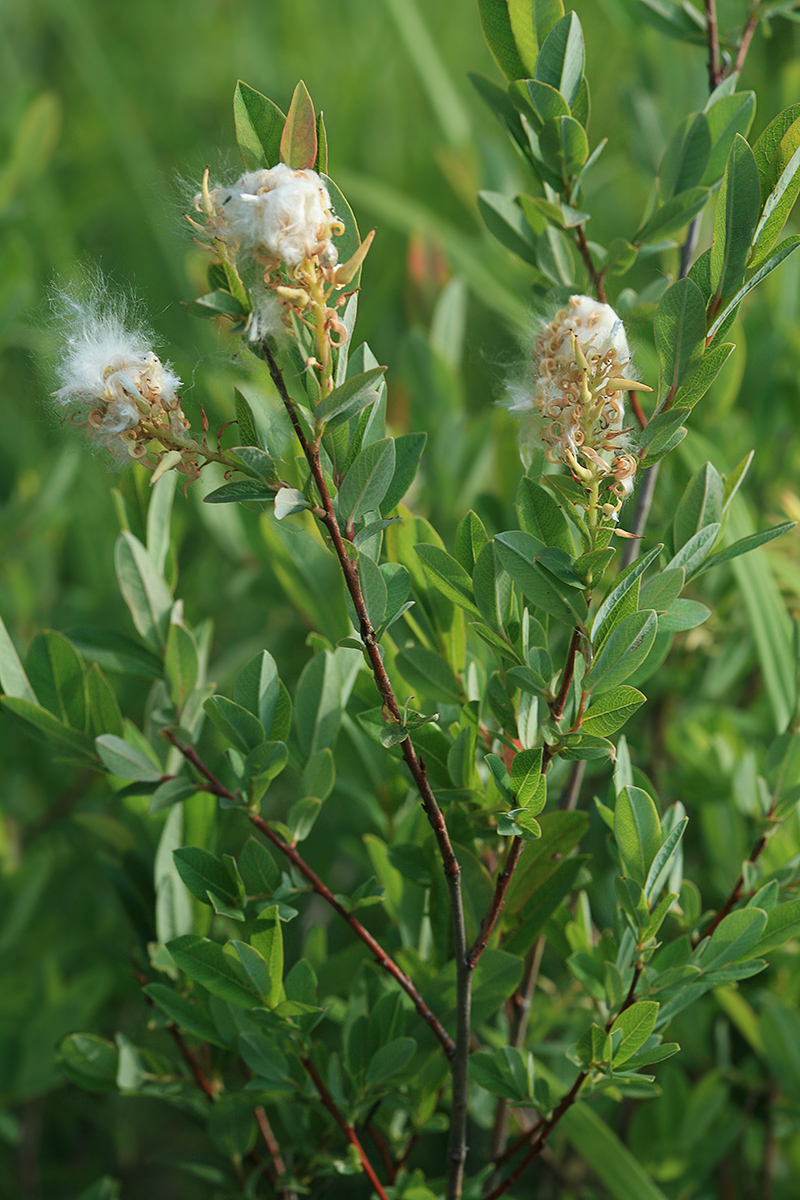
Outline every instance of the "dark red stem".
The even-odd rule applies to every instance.
[[[381,1200],[388,1200],[386,1193],[375,1172],[353,1128],[346,1122],[326,1088],[309,1057],[303,1060],[303,1065],[313,1082],[323,1103],[349,1142],[355,1149],[359,1156],[365,1172]]]

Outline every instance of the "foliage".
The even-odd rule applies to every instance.
[[[449,76],[467,61],[460,46],[446,60],[411,0],[386,0],[420,92],[395,127],[414,143],[417,102],[435,114],[441,183],[426,161],[411,199],[380,178],[388,131],[379,127],[362,159],[356,110],[324,119],[303,82],[275,101],[241,81],[234,94],[235,135],[246,173],[245,204],[259,204],[285,165],[321,176],[317,238],[296,253],[246,241],[227,186],[204,184],[189,213],[200,246],[188,261],[201,354],[237,358],[199,370],[213,426],[188,388],[181,402],[195,429],[147,422],[147,375],[109,376],[139,408],[125,434],[139,459],[109,484],[104,467],[32,431],[6,504],[0,600],[0,677],[5,761],[0,1136],[14,1195],[369,1196],[411,1200],[529,1194],[630,1197],[795,1196],[800,1084],[796,1030],[800,765],[797,626],[786,614],[800,589],[794,560],[790,371],[792,335],[799,236],[784,231],[800,186],[800,105],[782,107],[765,65],[790,89],[797,5],[768,3],[741,13],[650,0],[566,9],[559,0],[480,0],[480,23],[494,64],[472,79],[493,125]],[[597,369],[580,337],[562,342],[583,440],[546,438],[530,392],[544,356],[538,344],[508,391],[526,417],[518,462],[515,419],[486,401],[503,397],[487,362],[530,354],[532,306],[549,321],[575,293],[624,317],[643,384]],[[20,204],[58,147],[58,99],[21,91],[0,192],[10,232],[2,308],[10,389],[31,378],[17,351],[35,333],[18,315],[36,285],[35,217]],[[158,299],[189,293],[177,245],[161,220],[140,274]],[[98,94],[121,86],[100,53],[89,7],[66,6],[64,36],[87,54]],[[124,152],[133,198],[127,220],[142,223],[147,142],[127,129]],[[363,209],[412,237],[406,263],[403,238],[361,238],[355,214]],[[663,69],[665,36],[675,40],[688,87]],[[604,405],[626,392],[628,441]],[[635,81],[634,44],[655,93]],[[95,396],[90,429],[113,411]],[[179,372],[194,379],[190,354],[174,352]],[[613,327],[614,365],[630,357]],[[70,218],[94,198],[73,190]],[[57,592],[52,549],[70,592]],[[738,87],[754,61],[754,90]],[[190,476],[182,498],[174,467]]]

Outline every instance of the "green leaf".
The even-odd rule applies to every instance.
[[[606,737],[620,729],[645,701],[646,697],[635,688],[626,685],[622,685],[611,690],[589,707],[582,719],[581,728],[588,733]]]
[[[280,140],[280,159],[294,169],[312,169],[316,163],[318,146],[316,116],[311,98],[304,83],[300,80],[295,89]]]
[[[412,1059],[417,1049],[417,1044],[414,1039],[407,1037],[400,1037],[386,1043],[377,1050],[371,1059],[365,1075],[365,1086],[370,1087],[378,1087],[391,1077],[404,1069]]]
[[[116,1045],[96,1035],[89,1033],[76,1033],[67,1037],[59,1047],[61,1067],[72,1082],[85,1089],[94,1092],[116,1092],[117,1088],[116,1082],[119,1059],[119,1052]]]
[[[236,421],[237,421],[241,445],[245,447],[259,447],[259,440],[256,429],[255,423],[249,403],[240,390],[234,387]]]
[[[236,872],[230,861],[223,859],[203,848],[191,846],[174,849],[173,858],[179,875],[190,892],[203,903],[216,907],[215,903],[210,897],[210,893],[232,908],[241,908],[243,899]]]
[[[509,776],[509,787],[520,809],[525,809],[532,816],[536,816],[546,805],[546,779],[542,772],[542,757],[543,753],[541,749],[520,750],[514,757],[511,764]]]
[[[204,938],[191,935],[184,935],[167,942],[167,948],[175,963],[189,978],[199,983],[214,996],[245,1008],[252,1008],[262,1003],[262,998],[231,957],[216,943]]]
[[[675,824],[664,839],[649,868],[647,877],[644,885],[645,897],[649,905],[657,897],[670,871],[689,819],[684,817]]]
[[[142,543],[128,531],[124,531],[117,540],[115,551],[115,561],[117,577],[121,591],[138,632],[148,643],[164,649],[172,604],[172,598],[163,578],[153,563],[148,552]]]
[[[160,766],[135,746],[119,737],[109,734],[95,738],[95,745],[101,760],[111,774],[123,779],[144,782],[157,782],[161,780],[163,772]]]
[[[167,637],[164,664],[165,675],[170,685],[170,693],[173,701],[180,710],[188,696],[197,686],[199,675],[199,651],[195,638],[185,626],[171,622]]]
[[[770,162],[762,181],[762,190],[766,183],[769,189],[753,239],[753,248],[749,266],[755,266],[762,262],[777,239],[800,191],[800,118],[798,118],[786,132]]]
[[[264,895],[270,897],[280,883],[280,873],[269,850],[263,842],[251,837],[245,844],[239,858],[238,867],[248,896]]]
[[[659,616],[658,629],[660,634],[674,634],[692,629],[707,620],[712,611],[700,602],[684,599],[678,599],[666,614]]]
[[[300,745],[304,753],[309,756],[334,743],[342,717],[340,691],[341,685],[340,674],[335,657],[331,653],[324,652],[317,655],[307,663],[301,674],[296,693],[295,720]]]
[[[743,92],[723,96],[713,102],[710,100],[706,107],[705,111],[711,138],[711,152],[703,177],[699,182],[712,187],[721,179],[734,138],[738,134],[746,138],[756,112],[756,98],[754,92]]]
[[[654,609],[660,614],[668,611],[682,591],[685,581],[685,573],[681,567],[675,570],[665,571],[657,574],[642,587],[639,603],[642,609]]]
[[[478,196],[478,206],[487,227],[501,244],[529,264],[536,265],[536,238],[521,208],[501,192],[481,191]]]
[[[549,224],[537,241],[537,265],[544,275],[558,287],[569,287],[575,283],[575,263],[570,242],[562,231]]]
[[[614,1053],[613,1062],[615,1068],[625,1062],[642,1047],[652,1033],[656,1023],[659,1005],[656,1001],[641,1001],[633,1004],[616,1018],[610,1030],[611,1035],[618,1031],[622,1031],[622,1038]]]
[[[91,714],[93,730],[97,734],[111,733],[121,737],[124,731],[123,720],[118,701],[114,692],[98,665],[93,663],[86,675],[88,706]]]
[[[473,599],[472,580],[462,566],[445,551],[436,546],[427,544],[418,544],[414,548],[421,561],[426,574],[443,594],[454,603],[475,617],[480,617],[481,614]]]
[[[250,479],[246,480],[237,480],[222,485],[203,497],[204,503],[214,504],[251,501],[266,502],[275,499],[275,491],[266,487],[257,480]]]
[[[750,952],[757,944],[767,924],[767,913],[757,908],[744,908],[728,914],[719,924],[711,937],[700,943],[693,959],[705,973],[716,972],[725,967],[740,960],[751,957]]]
[[[187,305],[187,309],[192,315],[209,318],[220,316],[229,317],[235,320],[244,317],[246,311],[240,300],[225,290],[218,289],[202,295]]]
[[[403,435],[395,439],[395,466],[390,484],[379,506],[380,516],[387,517],[401,501],[416,477],[420,461],[427,439],[427,434],[423,432],[415,432]]]
[[[675,513],[673,528],[674,532],[674,543],[677,550],[683,546],[697,533],[704,528],[715,523],[721,523],[723,500],[723,480],[711,463],[707,463],[694,474],[682,496]]]
[[[705,205],[710,195],[708,188],[698,186],[681,193],[660,206],[655,211],[637,232],[632,240],[634,245],[638,246],[645,242],[661,240],[684,228]]]
[[[148,808],[148,814],[153,815],[197,795],[198,791],[197,785],[188,779],[180,777],[168,778],[152,792]]]
[[[630,614],[622,619],[609,634],[583,681],[583,688],[599,696],[623,682],[643,663],[653,644],[658,627],[658,616],[653,610],[647,610]]]
[[[37,636],[31,645],[26,659],[27,677],[42,706],[46,708],[65,724],[82,731],[87,727],[87,710],[84,666],[81,659],[69,640],[56,631],[47,631]]]
[[[255,926],[250,939],[252,949],[259,954],[267,969],[269,988],[261,993],[266,996],[269,1006],[277,1005],[283,998],[283,974],[284,962],[283,939],[281,924],[277,910],[273,908],[261,916]]]
[[[286,118],[282,111],[269,99],[239,80],[234,93],[234,117],[236,138],[245,170],[252,171],[275,166],[279,160],[281,137]]]
[[[585,55],[582,29],[577,14],[571,12],[558,21],[549,32],[540,48],[534,73],[535,79],[548,84],[560,92],[570,107],[574,104],[582,81]]]
[[[534,560],[541,548],[534,538],[524,533],[515,531],[498,535],[494,543],[501,563],[526,598],[537,608],[555,617],[566,624],[582,626],[587,616],[586,602],[581,593],[569,587]]]
[[[483,34],[492,55],[501,72],[510,80],[523,79],[528,72],[520,56],[514,36],[507,0],[479,0],[478,6]]]
[[[704,297],[695,283],[687,278],[678,281],[669,288],[660,301],[656,314],[654,327],[656,344],[660,362],[659,398],[662,405],[671,402],[682,383],[697,369],[704,355],[706,330],[706,311]]]
[[[651,866],[661,846],[662,840],[660,819],[653,798],[641,788],[630,786],[622,789],[618,795],[614,815],[614,834],[624,873],[643,886]]]
[[[623,572],[619,577],[614,587],[608,594],[598,610],[592,623],[591,634],[593,642],[597,643],[603,640],[609,630],[603,628],[612,612],[626,593],[632,589],[651,563],[657,559],[660,552],[663,547],[659,544]]]
[[[529,1105],[533,1103],[533,1086],[534,1066],[533,1057],[530,1052],[524,1053],[513,1046],[505,1046],[492,1053],[478,1053],[470,1056],[469,1065],[470,1076],[477,1084],[493,1094],[504,1098],[518,1105]]]
[[[212,722],[233,747],[245,755],[265,741],[265,731],[257,717],[240,705],[225,697],[212,696],[204,704],[204,710]]]
[[[468,573],[470,577],[470,592],[472,592],[472,584],[471,579],[478,556],[488,541],[488,535],[482,521],[471,509],[464,516],[457,527],[454,542],[456,559]]]
[[[378,367],[350,377],[316,406],[314,413],[315,419],[329,431],[339,426],[377,401],[380,395],[385,367]]]
[[[785,136],[800,117],[800,102],[787,107],[775,117],[760,135],[753,146],[753,151],[760,176],[762,201],[766,201],[780,172],[773,169],[773,164],[779,156],[779,148]]]
[[[534,128],[538,132],[546,121],[563,116],[570,116],[570,107],[557,88],[535,79],[521,79],[510,87],[508,95],[517,109],[524,114]]]
[[[5,625],[0,617],[0,684],[6,696],[14,698],[22,699],[31,704],[38,705],[38,699],[30,683]]]
[[[588,1105],[579,1101],[567,1111],[561,1121],[561,1125],[578,1153],[604,1184],[613,1200],[667,1200],[665,1195],[638,1161],[622,1143],[616,1135]]]
[[[539,135],[539,145],[543,161],[549,168],[565,179],[570,178],[578,173],[588,158],[589,149],[587,136],[582,126],[572,116],[566,117],[562,116],[545,121]]]
[[[702,528],[687,541],[676,553],[666,566],[665,570],[683,568],[688,579],[706,559],[719,533],[720,524],[716,522]]]
[[[202,1008],[172,988],[160,983],[152,983],[143,988],[144,993],[177,1025],[186,1032],[212,1045],[225,1049],[225,1043],[221,1041],[214,1024]]]
[[[275,661],[270,653],[265,650],[251,658],[237,676],[233,686],[233,700],[258,718],[268,739],[271,732],[280,694],[280,682]]]
[[[761,207],[761,196],[758,170],[753,152],[744,138],[737,134],[730,151],[715,211],[713,239],[710,258],[711,312],[714,316],[722,300],[734,294],[740,286],[745,269]]]
[[[93,758],[92,741],[86,734],[72,729],[62,723],[46,709],[25,699],[9,696],[2,696],[1,701],[4,708],[39,731],[46,739],[61,750],[82,757]]]
[[[252,479],[262,482],[271,481],[275,479],[275,463],[268,453],[256,447],[244,446],[238,446],[230,449],[228,453],[236,462],[240,470]]]
[[[693,373],[681,384],[676,393],[673,402],[676,410],[683,409],[684,414],[705,395],[735,348],[734,343],[722,343],[706,351]]]
[[[659,413],[650,420],[640,438],[640,464],[653,465],[673,450],[686,436],[687,430],[682,424],[686,419],[690,410],[686,408],[673,408],[668,411]]]
[[[744,297],[778,266],[800,245],[800,235],[793,235],[782,242],[768,259],[761,264],[754,274],[750,276],[738,291],[721,310],[708,331],[707,337],[709,342],[725,324],[736,310]]]
[[[359,453],[341,484],[337,500],[342,519],[349,524],[361,513],[378,509],[387,493],[394,474],[396,461],[394,439],[388,438],[370,444]]]
[[[712,140],[708,120],[704,112],[688,115],[674,133],[663,156],[659,172],[659,191],[662,202],[701,183],[710,157]]]

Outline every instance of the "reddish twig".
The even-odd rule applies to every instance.
[[[358,1154],[365,1172],[381,1200],[388,1200],[386,1193],[375,1172],[353,1128],[346,1122],[326,1088],[314,1066],[310,1058],[304,1058],[303,1065],[313,1082],[323,1103],[349,1142],[355,1149]]]
[[[408,736],[400,744],[401,752],[418,790],[427,819],[432,828],[442,862],[449,895],[456,967],[456,1030],[455,1049],[450,1055],[452,1082],[452,1098],[446,1191],[447,1200],[460,1200],[466,1152],[466,1129],[472,973],[466,962],[467,946],[461,883],[461,870],[450,840],[443,814],[430,786],[424,766]],[[321,465],[318,444],[307,438],[279,366],[265,341],[260,347],[274,385],[284,405],[312,475],[323,509],[322,521],[329,535],[357,616],[360,636],[384,710],[398,724],[402,723],[401,713],[383,663],[375,630],[369,618],[356,565],[348,555]]]
[[[209,1101],[213,1103],[216,1098],[214,1087],[203,1071],[196,1057],[187,1045],[177,1027],[173,1024],[168,1024],[167,1029],[185,1062],[189,1068],[198,1086],[206,1096]]]
[[[648,420],[642,408],[637,391],[631,389],[628,393],[628,400],[632,411],[641,429],[644,430],[648,424]]]
[[[533,1141],[528,1152],[510,1174],[485,1196],[483,1200],[495,1200],[506,1192],[517,1180],[534,1159],[540,1155],[546,1144],[548,1138],[568,1110],[576,1100],[583,1084],[589,1076],[589,1071],[581,1071],[572,1086],[558,1104],[549,1118],[540,1121],[530,1130],[525,1132],[504,1154],[501,1161],[510,1160],[533,1137]],[[605,1026],[606,1033],[610,1031],[619,1015],[633,1004],[642,968],[638,964],[634,970],[629,990],[625,999],[616,1014],[608,1019]]]
[[[729,896],[717,912],[705,931],[694,939],[693,946],[695,947],[712,935],[724,918],[728,915],[741,898],[744,886],[744,871],[739,876]],[[754,847],[748,860],[749,864],[755,864],[767,844],[768,835],[765,831],[760,836]]]
[[[750,15],[743,29],[741,38],[734,64],[733,71],[738,74],[742,71],[749,49],[753,36],[758,25],[759,17],[759,10],[757,5],[754,10]]]
[[[294,847],[283,841],[258,814],[248,810],[248,819],[282,854],[286,856],[311,885],[312,889],[336,911],[370,950],[376,960],[397,982],[413,1002],[415,1007],[437,1037],[448,1057],[452,1058],[455,1051],[455,1044],[422,998],[413,983],[356,917],[342,906],[329,889]],[[235,802],[238,798],[219,781],[199,757],[193,747],[182,745],[171,731],[167,730],[164,735],[204,777],[208,785],[207,790],[220,797]]]
[[[602,303],[606,303],[606,298],[603,280],[594,263],[584,230],[583,225],[576,225],[576,236],[579,250],[589,274],[598,300]]]
[[[279,1145],[268,1119],[264,1107],[259,1105],[255,1109],[255,1117],[274,1168],[275,1180],[276,1187],[280,1188],[282,1179],[287,1173],[286,1165]],[[296,1193],[289,1189],[283,1189],[282,1194],[285,1200],[296,1200]]]
[[[367,1124],[366,1129],[381,1157],[390,1184],[394,1183],[397,1173],[397,1168],[393,1162],[389,1149],[383,1136],[370,1124]]]

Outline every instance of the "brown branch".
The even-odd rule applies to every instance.
[[[394,1164],[388,1147],[384,1138],[371,1124],[367,1124],[366,1130],[369,1134],[381,1157],[390,1184],[394,1183],[397,1173],[397,1169]]]
[[[167,1029],[185,1062],[189,1068],[198,1086],[206,1096],[209,1101],[213,1103],[217,1097],[213,1085],[203,1071],[196,1057],[184,1040],[175,1024],[169,1023]]]
[[[424,1001],[411,980],[355,916],[344,908],[329,889],[294,847],[282,840],[258,814],[248,810],[247,815],[251,822],[282,854],[286,856],[311,885],[312,889],[336,911],[370,950],[376,960],[398,983],[412,1001],[417,1010],[438,1038],[448,1058],[452,1058],[455,1051],[455,1044],[439,1021]],[[219,781],[199,757],[193,747],[182,745],[171,730],[166,730],[164,735],[204,777],[207,782],[207,790],[222,798],[236,802],[239,798]]]
[[[293,847],[282,840],[258,814],[251,812],[247,814],[255,827],[282,853],[287,857],[312,886],[313,890],[335,910],[369,949],[375,959],[396,981],[409,997],[420,1015],[430,1027],[440,1042],[448,1058],[452,1059],[455,1052],[455,1045],[443,1026],[427,1005],[411,980],[355,916],[343,907],[324,883]]]
[[[461,870],[450,840],[443,814],[430,786],[424,766],[407,736],[400,745],[403,757],[417,787],[427,819],[433,831],[442,862],[449,895],[457,976],[456,1031],[455,1049],[450,1055],[453,1093],[446,1190],[447,1200],[460,1200],[466,1149],[466,1128],[472,973],[466,963],[467,947],[461,884]],[[370,621],[360,584],[357,566],[348,555],[321,465],[318,445],[308,440],[280,369],[266,341],[261,344],[261,352],[267,364],[272,381],[284,405],[314,480],[324,513],[321,519],[328,532],[358,619],[360,638],[369,661],[375,683],[385,710],[397,724],[401,724],[401,713],[383,663],[375,630]]]
[[[353,1128],[346,1122],[326,1088],[314,1066],[310,1058],[304,1058],[302,1064],[314,1083],[323,1103],[349,1142],[355,1149],[358,1154],[365,1172],[381,1200],[388,1200],[386,1193],[377,1176]]]
[[[598,300],[602,303],[606,303],[606,296],[602,276],[595,266],[582,224],[578,224],[576,228],[576,236],[580,253],[589,274]]]
[[[255,1109],[255,1117],[271,1159],[274,1168],[276,1188],[281,1189],[281,1180],[287,1173],[287,1168],[278,1142],[267,1117],[264,1107],[259,1105]],[[282,1192],[283,1200],[296,1200],[296,1193],[291,1189],[283,1187]]]
[[[757,4],[755,8],[750,15],[744,27],[734,63],[733,70],[737,74],[742,71],[750,46],[751,42],[759,21],[759,9]]]
[[[695,947],[712,935],[722,921],[732,910],[741,898],[744,886],[744,871],[739,876],[731,892],[704,932],[692,941]],[[768,833],[764,832],[760,836],[754,847],[748,860],[749,864],[755,864],[766,846],[768,838]]]
[[[628,400],[632,411],[641,429],[644,430],[648,424],[648,420],[643,410],[638,396],[638,392],[631,389],[628,393]]]
[[[513,874],[525,845],[523,837],[513,836],[504,866],[498,877],[490,906],[482,920],[477,936],[467,956],[467,965],[473,970],[485,949],[495,925],[504,907],[506,894]]]
[[[708,69],[709,89],[712,93],[722,80],[723,74],[721,66],[719,38],[716,9],[716,0],[705,0],[705,9],[708,49]]]

